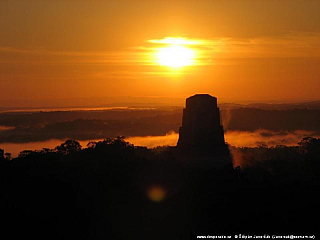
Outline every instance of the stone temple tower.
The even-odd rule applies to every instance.
[[[220,114],[219,109],[217,106],[217,99],[207,94],[197,94],[193,96],[186,99],[186,107],[183,111],[183,115],[182,126],[179,131],[179,137],[178,146],[193,147],[197,147],[201,148],[206,147],[221,147],[225,145],[223,128],[220,124]]]
[[[178,146],[187,158],[198,159],[194,161],[206,158],[206,162],[215,163],[222,165],[230,163],[230,153],[224,139],[224,133],[223,128],[220,122],[220,114],[219,109],[217,106],[217,98],[213,97],[208,94],[197,94],[186,99],[186,107],[183,111],[182,127],[180,127],[179,134]]]

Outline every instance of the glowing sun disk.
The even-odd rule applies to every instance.
[[[192,49],[185,47],[181,45],[170,45],[170,46],[158,49],[157,56],[157,61],[160,65],[174,67],[179,67],[192,65],[194,56],[194,53]]]

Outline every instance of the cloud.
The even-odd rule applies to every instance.
[[[281,57],[285,58],[292,57],[320,57],[320,33],[310,33],[292,32],[283,36],[275,37],[254,38],[248,39],[226,39],[224,42],[224,46],[221,52],[221,56],[227,57],[238,58],[277,58]]]
[[[13,127],[5,126],[1,126],[0,124],[0,131],[2,131],[11,130],[15,128]],[[0,111],[1,113],[1,109]]]
[[[157,48],[171,44],[178,44],[185,45],[196,52],[196,58],[195,65],[217,65],[234,64],[234,62],[226,62],[221,60],[224,60],[252,58],[280,58],[303,57],[320,57],[320,33],[316,32],[289,32],[284,35],[277,37],[249,38],[227,38],[229,37],[205,39],[180,37],[168,37],[161,39],[152,39],[147,41],[151,46],[142,48],[146,51],[155,51]]]
[[[166,46],[171,44],[186,45],[201,52],[200,57],[209,56],[214,53],[218,57],[246,58],[249,57],[302,57],[307,56],[320,57],[320,33],[316,32],[289,32],[284,35],[276,37],[250,38],[233,38],[229,37],[211,38],[201,38],[175,37],[166,37],[162,39],[151,39],[147,40],[142,45],[120,50],[106,51],[67,51],[59,50],[37,49],[23,49],[6,46],[0,46],[0,53],[9,53],[35,55],[64,56],[90,58],[95,57],[95,61],[88,61],[88,63],[139,63],[150,64],[150,59],[146,59],[148,55],[162,46]]]
[[[56,79],[68,79],[72,78],[83,79],[101,78],[106,79],[145,79],[151,77],[178,77],[193,74],[201,73],[202,71],[195,71],[193,67],[244,65],[251,59],[260,58],[320,58],[320,33],[315,33],[289,32],[285,35],[277,37],[249,38],[234,38],[228,37],[210,38],[167,37],[160,39],[150,39],[142,42],[140,46],[133,46],[129,48],[117,50],[87,51],[69,51],[42,49],[38,48],[28,49],[23,49],[6,46],[0,46],[0,64],[2,68],[9,69],[7,65],[13,66],[19,70],[15,72],[2,73],[2,77],[6,79],[12,78],[45,79],[52,77]],[[192,66],[173,71],[172,69],[159,65],[156,60],[156,52],[162,47],[172,43],[184,45],[195,52]],[[48,69],[45,73],[26,72],[29,66],[33,67],[44,66]],[[78,69],[80,65],[83,68],[78,72],[68,71],[66,72],[61,70],[53,72],[50,67],[58,68],[60,66],[67,67],[71,69]]]

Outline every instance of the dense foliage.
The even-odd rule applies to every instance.
[[[9,161],[0,150],[1,166],[1,191],[3,195],[1,206],[2,215],[5,220],[4,232],[7,236],[42,239],[50,237],[68,239],[164,239],[189,239],[192,232],[209,234],[220,233],[248,233],[273,234],[281,232],[288,234],[314,234],[318,223],[312,216],[318,210],[320,178],[319,172],[320,152],[320,139],[304,138],[297,147],[280,146],[271,148],[262,145],[256,148],[230,148],[235,162],[241,167],[220,169],[196,168],[180,160],[179,149],[172,147],[164,147],[153,149],[134,146],[119,137],[98,142],[91,142],[83,149],[77,141],[69,140],[54,149],[44,149],[40,151],[24,151],[16,158]],[[156,194],[161,190],[165,197],[156,202],[149,192],[154,188]]]

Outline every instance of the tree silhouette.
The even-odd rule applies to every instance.
[[[74,153],[80,151],[82,147],[79,142],[78,142],[74,140],[67,140],[59,146],[58,145],[55,149],[58,153],[66,155],[67,154]]]
[[[5,156],[5,160],[10,161],[12,159],[11,154],[12,153],[6,153],[4,154]]]
[[[24,150],[20,152],[18,156],[19,158],[23,158],[27,157],[27,156],[38,152],[30,150]]]
[[[315,153],[319,150],[320,144],[320,138],[316,139],[318,138],[309,137],[305,137],[297,144],[300,145],[302,151],[306,153]]]
[[[0,161],[3,161],[5,159],[4,156],[4,150],[2,149],[0,149]]]

